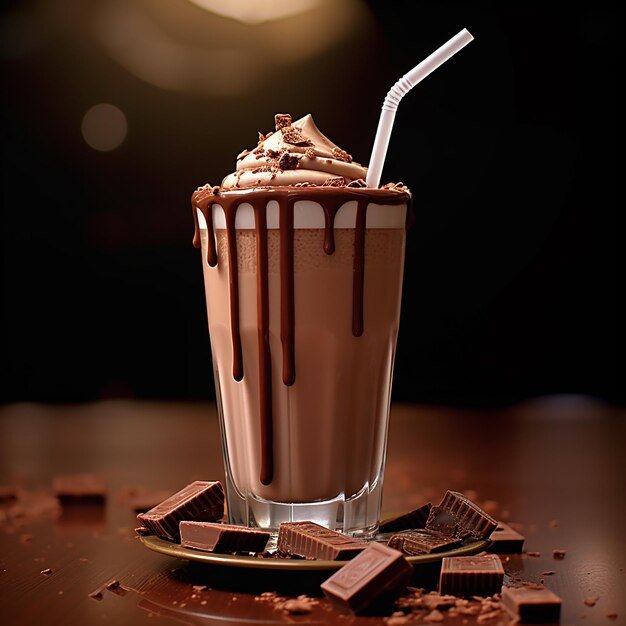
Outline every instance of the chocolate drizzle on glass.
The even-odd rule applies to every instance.
[[[231,333],[233,353],[233,379],[241,381],[244,375],[239,319],[239,290],[237,248],[235,223],[238,207],[248,202],[254,210],[257,262],[257,316],[258,324],[261,456],[260,481],[266,486],[272,482],[274,473],[273,460],[272,377],[269,328],[267,204],[275,199],[279,206],[280,254],[280,327],[282,350],[282,382],[288,386],[294,385],[296,379],[295,360],[294,225],[294,207],[296,202],[305,200],[319,203],[324,209],[325,228],[323,252],[332,255],[335,249],[334,232],[336,215],[341,207],[349,201],[357,201],[354,247],[352,322],[352,334],[358,338],[364,333],[364,310],[365,245],[367,210],[369,203],[393,205],[407,204],[407,225],[411,223],[412,213],[411,195],[406,191],[391,189],[312,187],[282,187],[245,189],[214,193],[214,188],[205,185],[192,195],[192,208],[195,227],[193,243],[196,248],[201,246],[197,209],[203,214],[207,227],[207,262],[212,268],[219,262],[215,240],[212,208],[215,203],[222,207],[226,223]]]

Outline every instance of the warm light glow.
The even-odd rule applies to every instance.
[[[120,146],[126,138],[127,132],[127,121],[123,112],[115,106],[110,104],[102,103],[91,107],[84,115],[81,128],[83,137],[86,143],[91,147],[96,150],[104,152],[113,150]]]
[[[189,0],[194,4],[223,17],[231,18],[247,24],[257,24],[293,16],[305,12],[318,4],[319,0]]]

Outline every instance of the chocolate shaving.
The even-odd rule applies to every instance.
[[[285,114],[279,114],[281,113],[275,115],[275,130],[278,131],[285,127],[291,126],[292,120],[291,115],[287,113]]]
[[[346,162],[351,163],[353,159],[351,155],[337,146],[332,149],[332,153],[335,159]]]

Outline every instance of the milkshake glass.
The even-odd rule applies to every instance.
[[[399,321],[406,223],[411,197],[404,186],[368,190],[359,180],[366,171],[319,132],[309,116],[291,124],[291,118],[277,116],[276,133],[263,137],[257,150],[240,154],[237,172],[225,178],[220,188],[202,187],[191,198],[196,224],[195,244],[201,247],[215,383],[225,465],[229,523],[275,530],[281,522],[309,520],[352,535],[370,536],[376,532],[380,514],[393,366]]]

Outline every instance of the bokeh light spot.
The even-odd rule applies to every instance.
[[[96,150],[104,152],[113,150],[119,147],[125,139],[127,134],[127,121],[123,112],[117,107],[113,105],[105,103],[101,103],[90,108],[84,115],[81,128],[83,137],[86,143],[91,147]]]

